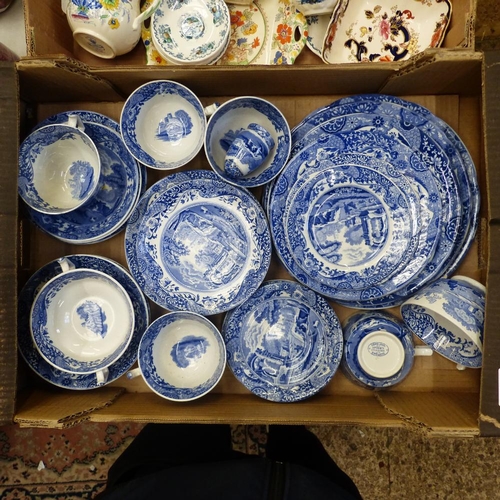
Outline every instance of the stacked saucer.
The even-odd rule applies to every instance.
[[[479,191],[475,167],[463,142],[450,127],[424,107],[395,97],[382,95],[360,95],[342,99],[312,113],[292,130],[292,151],[289,161],[271,189],[266,194],[266,205],[276,251],[287,270],[300,282],[348,307],[367,309],[389,308],[400,304],[423,287],[441,277],[451,275],[457,268],[473,242],[478,225]]]

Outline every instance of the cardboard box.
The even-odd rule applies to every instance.
[[[0,236],[1,240],[0,327],[1,420],[11,419],[25,426],[66,427],[83,420],[98,421],[353,424],[376,426],[410,426],[437,435],[494,435],[500,431],[496,366],[500,345],[496,338],[498,313],[495,277],[498,265],[498,202],[488,196],[498,183],[489,148],[498,148],[498,141],[487,141],[487,151],[483,138],[489,136],[489,125],[495,131],[496,101],[490,109],[490,101],[498,92],[498,71],[495,60],[468,49],[430,51],[398,67],[391,65],[302,65],[286,68],[253,67],[249,68],[202,67],[198,68],[88,67],[66,57],[26,59],[14,65],[0,65],[0,163],[2,180],[0,186]],[[481,384],[481,370],[457,371],[455,364],[438,355],[417,358],[411,374],[403,383],[389,391],[375,393],[355,386],[338,371],[328,386],[314,397],[299,403],[283,404],[265,401],[247,391],[228,370],[215,390],[207,396],[189,403],[172,403],[151,392],[140,378],[130,381],[123,377],[110,385],[93,391],[79,392],[59,389],[43,382],[20,361],[16,373],[16,288],[21,287],[31,274],[54,258],[74,253],[90,253],[106,256],[124,264],[123,233],[103,243],[87,246],[66,245],[44,234],[24,218],[22,203],[17,214],[16,184],[18,143],[36,121],[62,110],[87,109],[101,112],[117,120],[126,97],[139,85],[153,79],[168,79],[180,81],[196,92],[204,104],[246,94],[263,97],[278,105],[292,127],[313,110],[344,95],[371,92],[393,94],[424,105],[456,130],[468,148],[477,168],[482,192],[481,224],[475,243],[458,271],[488,284],[487,321],[485,340],[485,367]],[[184,169],[209,168],[203,151]],[[275,259],[267,277],[288,278],[287,274]],[[332,304],[342,320],[354,311]],[[165,174],[149,170],[149,185]],[[165,311],[153,306],[154,318]],[[213,319],[219,327],[222,321],[221,315]],[[22,109],[19,131],[15,125]]]
[[[73,41],[72,34],[62,9],[60,0],[24,0],[25,11],[27,46],[27,54],[32,57],[63,56],[75,59],[93,67],[116,67],[116,65],[131,66],[145,65],[146,61],[146,53],[141,40],[132,52],[112,60],[105,60],[90,54]],[[476,0],[449,0],[452,5],[452,14],[450,24],[441,49],[445,51],[458,48],[474,50],[474,25],[476,9]],[[306,47],[297,59],[296,64],[323,64],[320,58],[314,54]],[[402,63],[386,63],[398,68]]]

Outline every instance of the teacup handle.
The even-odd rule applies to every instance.
[[[141,375],[142,373],[140,368],[136,368],[134,369],[129,371],[126,375],[127,379],[131,380]]]
[[[132,30],[136,30],[141,26],[142,22],[152,16],[152,15],[159,5],[161,0],[153,0],[151,6],[144,10],[139,16],[135,18],[132,24]]]
[[[104,385],[107,381],[109,377],[109,369],[107,368],[104,369],[99,371],[95,373],[97,381],[97,385]]]
[[[57,261],[60,266],[63,273],[72,270],[74,270],[76,267],[71,260],[66,257],[62,257],[57,260]]]
[[[432,356],[434,351],[430,347],[421,345],[417,346],[415,346],[414,351],[414,355],[417,356]]]
[[[66,14],[68,5],[70,0],[61,0],[61,7],[62,11]]]
[[[220,103],[215,102],[215,103],[212,104],[204,108],[204,113],[206,117],[210,117],[211,115],[215,113],[216,110],[220,107]]]
[[[75,114],[70,114],[66,123],[66,125],[71,127],[76,128],[83,132],[85,131],[85,127],[82,120],[81,120],[80,116],[79,116]]]

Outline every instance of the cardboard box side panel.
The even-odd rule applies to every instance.
[[[476,4],[473,0],[469,2],[451,1],[452,7],[452,12],[450,24],[445,38],[442,47],[448,48],[459,47],[466,47],[474,49],[474,22],[476,11]]]
[[[16,395],[17,351],[17,276],[16,272],[17,262],[17,211],[18,207],[17,192],[17,170],[19,107],[18,94],[18,80],[14,65],[10,63],[0,63],[0,137],[0,276],[0,423],[11,423],[14,414]]]

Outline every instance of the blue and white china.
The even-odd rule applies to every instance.
[[[337,371],[342,357],[343,342],[341,326],[333,309],[327,301],[313,291],[295,282],[284,280],[267,281],[245,302],[227,314],[223,323],[222,332],[226,343],[228,363],[236,378],[248,389],[259,397],[275,402],[296,402],[312,396],[325,387]]]
[[[294,0],[295,5],[298,11],[302,13],[306,18],[312,16],[327,15],[329,20],[338,2],[338,0]],[[323,35],[323,37],[326,33],[326,30]]]
[[[417,233],[409,201],[405,193],[391,178],[365,166],[352,154],[352,160],[343,155],[339,166],[329,159],[330,166],[306,182],[291,201],[283,224],[295,259],[304,270],[318,279],[324,278],[330,287],[361,289],[390,277],[399,266],[411,248],[412,239]],[[371,165],[372,157],[359,157],[368,159],[367,164]]]
[[[427,348],[414,347],[412,333],[402,321],[391,314],[380,311],[368,311],[354,314],[343,324],[344,340],[344,350],[341,368],[348,379],[366,388],[375,389],[383,389],[391,387],[401,382],[410,372],[414,364],[414,355],[430,355],[433,351]]]
[[[233,178],[237,178],[245,176],[255,170],[266,160],[275,144],[274,139],[266,129],[258,124],[254,123],[250,123],[247,129],[242,131],[237,134],[227,150],[224,163],[224,170],[226,174]]]
[[[49,280],[40,290],[33,303],[30,316],[30,327],[34,342],[42,357],[50,364],[63,371],[80,374],[103,372],[125,352],[131,340],[135,324],[134,310],[129,295],[115,279],[100,271],[91,269],[76,269],[68,258],[62,258],[60,262],[63,272]]]
[[[31,276],[20,292],[18,299],[18,348],[23,358],[31,369],[44,380],[58,387],[74,390],[91,390],[103,384],[97,381],[96,374],[78,374],[65,372],[54,367],[43,358],[34,344],[29,325],[30,311],[34,300],[40,289],[51,279],[61,273],[61,266],[57,259],[45,265]],[[150,321],[150,312],[149,305],[138,285],[124,268],[117,263],[109,259],[90,255],[71,255],[67,257],[77,269],[81,268],[98,270],[110,276],[119,282],[130,297],[133,305],[135,319],[133,335],[129,345],[121,357],[107,368],[109,372],[106,383],[111,383],[129,371],[136,361],[139,342]]]
[[[392,96],[376,94],[364,94],[343,98],[313,112],[291,131],[294,145],[293,155],[300,140],[307,134],[309,140],[314,140],[314,136],[308,135],[312,128],[325,126],[324,132],[337,130],[333,123],[329,124],[330,120],[339,124],[338,117],[343,124],[354,124],[348,128],[381,129],[387,133],[391,132],[402,142],[423,153],[426,164],[438,175],[443,168],[441,164],[443,156],[447,158],[458,189],[463,212],[462,223],[457,223],[455,229],[458,233],[458,242],[452,256],[444,262],[445,276],[452,276],[469,249],[475,237],[479,221],[480,196],[476,170],[471,157],[464,143],[451,127],[424,107],[415,103]],[[436,148],[442,152],[434,159]],[[355,116],[348,117],[351,113]]]
[[[212,172],[207,172],[213,176],[175,184],[159,194],[147,209],[137,227],[137,214],[131,217],[132,230],[126,232],[126,256],[130,270],[147,296],[159,305],[170,310],[186,310],[205,315],[220,313],[235,307],[248,298],[260,285],[269,268],[271,252],[271,241],[266,219],[262,209],[253,195],[221,180]],[[139,202],[138,212],[146,208]]]
[[[137,162],[127,150],[119,134],[103,125],[88,122],[85,126],[86,132],[96,145],[101,163],[101,174],[98,189],[89,201],[77,209],[67,213],[55,215],[42,214],[33,210],[29,210],[32,221],[44,231],[65,242],[83,244],[89,244],[104,240],[116,234],[124,225],[138,201],[142,185],[142,176]]]
[[[193,0],[181,2],[173,0],[163,0],[153,15],[151,21],[151,32],[153,44],[161,56],[168,62],[175,64],[213,64],[223,55],[231,34],[231,26],[229,10],[224,0]]]
[[[205,151],[209,164],[217,175],[229,183],[247,188],[257,187],[265,184],[277,176],[284,167],[289,157],[291,146],[290,128],[285,117],[279,109],[268,101],[257,97],[244,96],[232,99],[222,104],[212,115],[209,120],[205,140]],[[227,152],[235,137],[243,130],[247,130],[252,123],[258,124],[269,132],[274,142],[275,146],[264,162],[256,169],[243,177],[234,178],[226,172],[224,167]]]
[[[313,53],[319,57],[322,57],[323,43],[330,21],[331,14],[315,15],[307,15],[306,18],[308,27],[306,44]]]
[[[34,130],[47,125],[60,124],[67,123],[71,115],[76,115],[81,119],[84,125],[88,123],[99,124],[108,127],[116,132],[120,133],[120,128],[119,123],[103,114],[86,110],[74,110],[70,111],[60,112],[50,116],[37,124],[33,129]]]
[[[157,80],[146,83],[135,90],[126,101],[121,114],[120,124],[122,136],[126,146],[130,152],[138,161],[151,168],[162,170],[174,169],[186,164],[194,158],[203,145],[206,128],[206,120],[205,111],[199,99],[190,89],[179,83],[167,80]]]
[[[424,342],[440,354],[463,367],[479,368],[482,364],[482,347],[484,327],[485,303],[485,295],[477,294],[478,298],[473,301],[469,300],[469,292],[462,293],[467,286],[464,281],[449,279],[441,279],[423,289],[401,305],[401,312],[403,319],[409,328]]]
[[[485,300],[486,288],[483,284],[469,277],[460,275],[454,275],[452,278],[445,281],[448,285],[453,284],[454,288],[451,292],[459,295],[470,302],[482,304]]]
[[[21,143],[19,155],[18,191],[22,199],[33,209],[48,214],[58,214],[68,212],[77,208],[89,200],[96,190],[98,185],[101,167],[97,148],[88,135],[78,128],[70,123],[45,126],[34,131]]]
[[[91,0],[61,0],[61,7],[66,17],[74,39],[81,47],[95,56],[106,59],[110,59],[130,52],[137,44],[140,38],[142,22],[150,17],[159,4],[161,0],[152,0],[151,6],[141,13],[140,0],[109,0],[105,1]]]
[[[226,364],[226,350],[223,338],[215,326],[207,318],[191,312],[181,311],[163,315],[152,323],[145,332],[140,344],[138,354],[138,361],[139,367],[126,375],[130,378],[141,375],[149,387],[157,394],[169,400],[181,402],[190,401],[201,397],[213,389],[222,377]]]

